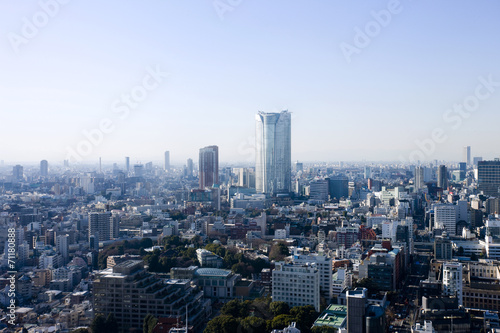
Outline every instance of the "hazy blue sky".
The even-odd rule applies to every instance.
[[[54,164],[66,158],[69,146],[75,149],[85,138],[81,131],[97,128],[101,119],[110,119],[114,126],[84,159],[122,160],[123,156],[130,156],[132,161],[161,160],[164,150],[170,150],[173,162],[183,163],[189,157],[197,160],[199,147],[219,145],[221,162],[251,161],[255,124],[254,115],[259,110],[270,112],[286,109],[292,112],[292,159],[305,161],[374,160],[396,160],[407,157],[417,148],[415,140],[430,140],[433,129],[441,128],[448,140],[436,144],[425,159],[460,160],[463,145],[472,145],[472,156],[499,157],[500,83],[481,86],[481,79],[500,82],[500,2],[486,1],[370,1],[218,0],[184,1],[66,0],[52,17],[43,13],[41,4],[52,1],[0,0],[0,158],[7,162],[47,159]],[[113,104],[143,82],[149,68],[157,68],[170,74],[122,119]],[[464,101],[473,102],[478,88],[482,97],[470,116],[445,112]],[[373,12],[394,8],[390,19],[376,24]],[[369,31],[372,36],[366,46],[355,40],[357,28]],[[348,62],[341,47],[359,46]],[[40,26],[36,32],[26,28],[34,22]]]

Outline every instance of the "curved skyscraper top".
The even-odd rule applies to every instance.
[[[284,111],[280,113],[267,113],[259,111],[256,117],[256,165],[255,169],[256,175],[256,190],[260,193],[267,193],[273,195],[291,192],[291,113]]]

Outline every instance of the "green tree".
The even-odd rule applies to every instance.
[[[253,304],[255,303],[251,302],[253,301],[247,300],[240,303],[240,312],[239,316],[240,318],[244,318],[248,316],[251,310],[252,309],[254,308]]]
[[[461,246],[458,248],[457,255],[462,256],[464,255],[464,248]]]
[[[280,242],[278,244],[274,244],[271,248],[269,256],[270,261],[271,260],[275,260],[280,261],[290,254],[288,248],[284,243]]]
[[[109,313],[106,319],[105,325],[105,329],[107,333],[118,333],[118,323],[116,320],[116,319],[112,313]]]
[[[155,327],[157,322],[157,318],[150,314],[148,314],[144,317],[143,324],[143,333],[152,333],[154,328]]]
[[[174,236],[169,236],[164,238],[163,241],[163,243],[165,247],[165,249],[167,249],[171,247],[177,247],[184,244],[181,243],[183,243],[179,236],[173,235]]]
[[[212,252],[221,257],[224,257],[226,253],[226,251],[224,247],[219,244],[212,243],[205,245],[205,249]]]
[[[209,321],[203,333],[234,333],[238,330],[239,323],[237,319],[231,316],[225,315],[221,315],[223,316],[218,316]]]
[[[139,243],[139,248],[151,248],[153,246],[153,242],[152,239],[148,238],[142,238]]]
[[[318,317],[319,314],[312,305],[307,305],[305,306],[300,306],[294,307],[290,310],[290,314],[294,317],[294,321],[296,321],[299,329],[305,333],[310,332],[310,328]]]
[[[291,322],[295,320],[295,318],[291,315],[281,314],[283,315],[279,315],[272,319],[271,323],[270,324],[270,329],[282,329],[290,325]]]
[[[225,303],[221,309],[221,314],[231,316],[236,318],[240,317],[240,313],[241,303],[238,299],[234,299],[230,301],[226,303]]]
[[[240,325],[242,329],[242,332],[247,333],[256,333],[265,332],[266,330],[266,322],[263,318],[251,316],[249,316],[241,320]]]
[[[276,316],[284,314],[290,314],[290,308],[288,304],[288,303],[281,301],[274,301],[270,303],[269,308],[275,317]]]
[[[103,315],[99,314],[96,316],[95,316],[90,326],[91,332],[94,333],[106,333],[106,320]]]
[[[358,287],[367,288],[369,292],[375,292],[379,290],[378,286],[372,279],[368,278],[362,278],[355,283],[355,287]]]

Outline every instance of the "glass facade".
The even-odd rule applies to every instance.
[[[256,165],[255,169],[256,173],[256,190],[260,193],[266,193],[274,195],[281,193],[287,193],[291,192],[291,115],[287,110],[280,113],[269,113],[259,112],[256,116]]]
[[[479,161],[478,164],[478,190],[483,192],[486,195],[494,196],[498,197],[500,193],[500,161]]]

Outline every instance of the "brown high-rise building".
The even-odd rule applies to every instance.
[[[203,189],[207,187],[211,187],[214,185],[219,183],[219,161],[218,146],[208,146],[200,149],[199,156],[199,180],[200,188]]]

